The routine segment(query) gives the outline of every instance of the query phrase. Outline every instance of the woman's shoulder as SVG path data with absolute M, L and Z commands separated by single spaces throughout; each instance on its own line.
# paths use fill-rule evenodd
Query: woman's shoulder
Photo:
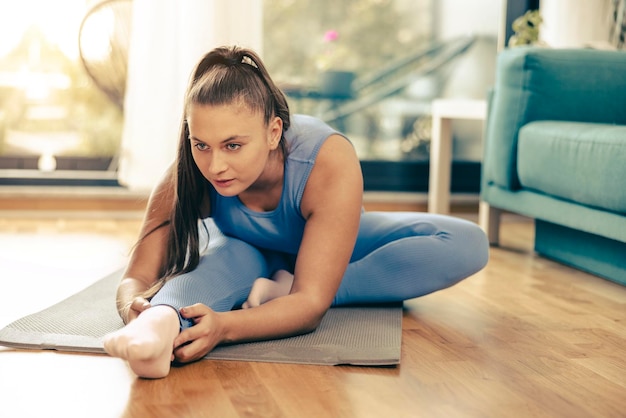
M 319 131 L 324 132 L 336 132 L 333 128 L 323 121 L 315 117 L 310 115 L 300 114 L 295 114 L 291 116 L 291 123 L 289 128 L 286 133 L 288 136 L 291 132 L 291 136 L 304 133 L 311 133 Z
M 311 171 L 303 194 L 301 206 L 302 215 L 306 218 L 317 209 L 324 206 L 337 204 L 342 205 L 347 202 L 351 202 L 360 207 L 362 203 L 363 182 L 359 160 L 355 150 L 351 143 L 342 136 L 334 133 L 328 137 L 319 150 L 314 167 Z
M 285 132 L 285 137 L 289 145 L 289 154 L 311 153 L 316 154 L 323 143 L 332 135 L 341 135 L 339 132 L 318 118 L 307 115 L 297 114 L 292 116 L 290 128 Z

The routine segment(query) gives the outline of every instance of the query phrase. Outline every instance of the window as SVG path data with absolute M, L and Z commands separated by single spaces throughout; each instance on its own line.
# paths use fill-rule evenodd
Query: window
M 112 36 L 119 36 L 115 15 L 105 11 L 88 23 L 98 25 L 97 29 L 85 26 L 79 49 L 82 22 L 97 2 L 82 0 L 22 0 L 18 2 L 2 0 L 0 5 L 0 117 L 0 177 L 4 184 L 11 184 L 11 178 L 28 178 L 27 182 L 37 183 L 37 178 L 54 178 L 84 176 L 86 172 L 101 172 L 114 171 L 114 159 L 120 143 L 123 115 L 120 107 L 96 85 L 87 72 L 87 65 L 105 57 L 111 50 Z M 111 74 L 118 74 L 122 71 L 112 67 Z M 114 174 L 100 177 L 114 179 Z
M 292 111 L 316 115 L 347 135 L 355 145 L 362 164 L 366 190 L 403 191 L 425 191 L 428 186 L 428 166 L 430 131 L 430 106 L 432 99 L 439 95 L 447 64 L 465 48 L 463 44 L 434 42 L 436 4 L 431 0 L 318 0 L 311 2 L 288 0 L 264 0 L 264 58 L 269 70 L 288 96 Z M 334 74 L 343 78 L 334 83 L 328 80 Z M 346 91 L 345 86 L 351 82 L 352 88 Z

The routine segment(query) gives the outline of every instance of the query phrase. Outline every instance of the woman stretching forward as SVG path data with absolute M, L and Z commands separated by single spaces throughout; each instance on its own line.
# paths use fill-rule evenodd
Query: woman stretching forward
M 284 94 L 273 83 L 259 57 L 247 48 L 217 48 L 204 56 L 195 68 L 187 92 L 176 161 L 155 188 L 149 202 L 141 235 L 118 289 L 117 305 L 126 327 L 106 336 L 103 343 L 108 354 L 127 360 L 134 372 L 143 377 L 158 378 L 168 375 L 172 361 L 189 362 L 200 359 L 219 344 L 277 338 L 306 333 L 315 329 L 330 306 L 346 304 L 401 301 L 444 289 L 481 270 L 488 260 L 488 241 L 478 225 L 452 217 L 420 213 L 370 212 L 362 211 L 362 177 L 359 160 L 349 140 L 316 118 L 290 114 Z

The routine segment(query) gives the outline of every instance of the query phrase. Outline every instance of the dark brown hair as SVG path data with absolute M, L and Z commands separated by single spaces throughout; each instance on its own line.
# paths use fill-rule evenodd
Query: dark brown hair
M 192 105 L 226 105 L 237 101 L 248 107 L 251 111 L 263 114 L 266 125 L 276 116 L 282 120 L 284 130 L 278 146 L 284 157 L 288 153 L 284 134 L 290 125 L 289 108 L 285 97 L 272 80 L 258 55 L 251 50 L 238 47 L 220 47 L 211 51 L 202 58 L 196 66 L 192 74 L 185 98 L 185 106 L 174 172 L 175 195 L 170 217 L 167 247 L 167 256 L 161 275 L 164 280 L 191 271 L 196 268 L 199 262 L 199 245 L 198 222 L 201 216 L 200 209 L 208 184 L 193 160 L 186 117 Z

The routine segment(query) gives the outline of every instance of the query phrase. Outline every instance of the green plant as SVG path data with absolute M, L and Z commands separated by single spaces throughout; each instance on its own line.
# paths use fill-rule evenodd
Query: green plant
M 514 20 L 512 24 L 512 28 L 515 33 L 509 40 L 508 46 L 512 47 L 537 44 L 539 40 L 540 27 L 543 21 L 542 17 L 539 10 L 529 10 L 523 15 Z
M 626 0 L 612 0 L 613 4 L 611 18 L 611 25 L 609 35 L 609 40 L 617 49 L 623 49 L 625 44 L 626 30 Z

